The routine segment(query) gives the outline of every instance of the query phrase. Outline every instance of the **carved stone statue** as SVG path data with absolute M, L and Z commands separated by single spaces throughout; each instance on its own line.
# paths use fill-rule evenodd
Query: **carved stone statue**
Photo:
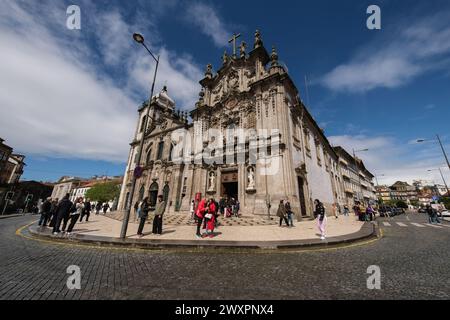
M 261 34 L 259 30 L 256 30 L 255 34 L 255 38 L 254 47 L 255 49 L 261 47 L 263 44 L 261 37 Z
M 240 47 L 240 55 L 241 59 L 244 59 L 246 56 L 246 51 L 245 53 L 247 45 L 245 42 L 241 42 Z
M 254 174 L 255 174 L 253 167 L 250 167 L 248 171 L 248 185 L 247 189 L 254 189 L 255 187 L 255 178 Z
M 215 189 L 215 176 L 214 172 L 211 172 L 209 175 L 209 186 L 208 191 L 214 191 Z
M 225 65 L 228 63 L 229 58 L 227 52 L 225 51 L 222 58 L 224 66 Z

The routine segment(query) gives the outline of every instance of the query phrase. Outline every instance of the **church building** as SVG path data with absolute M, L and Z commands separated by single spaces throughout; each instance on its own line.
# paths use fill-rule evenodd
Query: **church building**
M 298 220 L 309 219 L 313 214 L 313 200 L 320 199 L 330 210 L 332 203 L 343 203 L 345 196 L 342 186 L 337 154 L 301 100 L 299 92 L 284 66 L 279 63 L 277 51 L 274 46 L 269 54 L 264 46 L 260 32 L 256 31 L 252 49 L 247 53 L 247 46 L 243 41 L 237 48 L 236 43 L 237 35 L 233 36 L 233 51 L 231 55 L 224 53 L 221 66 L 215 73 L 211 64 L 206 67 L 205 77 L 200 80 L 201 88 L 198 101 L 189 113 L 176 110 L 175 103 L 166 87 L 148 103 L 144 103 L 139 109 L 139 118 L 130 151 L 119 203 L 119 211 L 147 197 L 155 204 L 157 195 L 163 195 L 167 203 L 166 214 L 187 214 L 191 201 L 204 197 L 218 199 L 225 197 L 239 200 L 242 215 L 275 216 L 280 200 L 288 200 Z M 130 190 L 136 167 L 139 171 L 134 198 L 130 200 Z M 137 162 L 140 139 L 145 139 L 140 163 Z M 179 132 L 184 132 L 187 136 L 181 144 L 177 137 Z

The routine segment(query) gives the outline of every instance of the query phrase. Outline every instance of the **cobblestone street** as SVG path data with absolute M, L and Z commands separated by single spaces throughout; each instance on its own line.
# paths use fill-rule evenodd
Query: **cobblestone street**
M 384 235 L 382 239 L 371 244 L 331 250 L 319 250 L 302 252 L 234 251 L 227 250 L 213 251 L 154 251 L 108 248 L 95 248 L 72 244 L 57 244 L 29 239 L 15 234 L 16 230 L 37 218 L 29 216 L 18 217 L 0 220 L 1 248 L 2 257 L 0 265 L 0 299 L 320 299 L 414 299 L 448 299 L 450 295 L 450 284 L 446 271 L 450 266 L 450 257 L 445 245 L 450 239 L 450 227 L 418 227 L 410 223 L 427 223 L 424 215 L 414 214 L 407 217 L 401 216 L 389 220 L 390 226 L 381 225 Z M 382 275 L 381 290 L 367 290 L 367 269 L 371 264 L 380 266 Z M 71 265 L 81 266 L 81 290 L 67 290 L 66 283 L 69 276 L 65 270 Z M 201 269 L 215 272 L 200 272 Z

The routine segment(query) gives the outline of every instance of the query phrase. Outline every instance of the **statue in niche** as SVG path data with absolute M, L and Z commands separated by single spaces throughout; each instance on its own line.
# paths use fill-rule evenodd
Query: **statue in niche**
M 248 188 L 246 189 L 254 189 L 255 187 L 255 173 L 253 167 L 250 167 L 248 171 Z
M 211 192 L 215 190 L 215 176 L 214 172 L 210 172 L 209 177 L 209 186 L 208 191 L 212 191 Z

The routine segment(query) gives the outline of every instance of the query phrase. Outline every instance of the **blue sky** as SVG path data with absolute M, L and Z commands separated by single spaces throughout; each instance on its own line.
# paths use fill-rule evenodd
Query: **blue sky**
M 421 144 L 412 143 L 416 138 L 432 138 L 435 133 L 441 134 L 446 148 L 450 153 L 450 2 L 445 0 L 419 1 L 330 1 L 191 1 L 169 0 L 134 1 L 7 1 L 0 2 L 0 136 L 17 151 L 28 156 L 24 179 L 55 180 L 64 175 L 89 176 L 95 174 L 119 175 L 123 173 L 136 118 L 136 108 L 148 95 L 153 65 L 147 54 L 133 43 L 131 34 L 137 31 L 143 33 L 149 46 L 161 56 L 161 68 L 158 77 L 157 90 L 167 83 L 170 94 L 181 109 L 192 109 L 200 88 L 198 84 L 207 63 L 212 63 L 217 71 L 223 51 L 231 49 L 227 40 L 235 32 L 240 32 L 247 43 L 252 44 L 255 29 L 261 29 L 264 44 L 269 51 L 274 44 L 281 60 L 287 67 L 309 109 L 332 143 L 351 149 L 369 148 L 368 152 L 359 154 L 370 170 L 379 175 L 380 184 L 419 178 L 440 182 L 439 176 L 426 170 L 445 165 L 437 144 L 432 142 Z M 372 3 L 381 7 L 382 30 L 368 30 L 366 26 L 366 9 Z M 67 30 L 66 25 L 66 8 L 75 3 L 81 8 L 81 30 Z M 305 75 L 309 83 L 309 100 L 305 93 Z M 450 180 L 449 170 L 445 169 L 446 178 Z

